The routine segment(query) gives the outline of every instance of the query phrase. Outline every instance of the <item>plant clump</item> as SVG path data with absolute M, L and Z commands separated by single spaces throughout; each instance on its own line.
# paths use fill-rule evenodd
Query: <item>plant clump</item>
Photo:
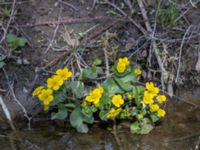
M 108 77 L 102 82 L 97 84 L 95 88 L 92 89 L 85 81 L 94 81 L 103 70 L 100 66 L 94 66 L 86 68 L 80 72 L 79 78 L 74 78 L 72 82 L 68 79 L 72 76 L 72 72 L 67 69 L 69 68 L 58 69 L 54 75 L 47 79 L 47 84 L 44 86 L 39 86 L 33 91 L 32 96 L 37 96 L 44 106 L 44 110 L 48 110 L 51 111 L 51 119 L 59 119 L 63 120 L 69 118 L 71 126 L 75 128 L 79 132 L 84 133 L 88 133 L 88 124 L 93 124 L 97 120 L 105 121 L 106 122 L 110 120 L 125 120 L 130 122 L 130 132 L 138 134 L 147 134 L 155 127 L 155 123 L 165 117 L 166 113 L 163 107 L 163 103 L 167 101 L 166 96 L 161 93 L 159 88 L 152 82 L 148 82 L 144 85 L 137 84 L 143 71 L 139 68 L 133 67 L 127 57 L 123 57 L 118 59 L 112 68 L 112 75 Z

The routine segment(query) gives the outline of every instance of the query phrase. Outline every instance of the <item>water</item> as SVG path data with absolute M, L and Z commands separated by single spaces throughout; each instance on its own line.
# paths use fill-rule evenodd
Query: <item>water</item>
M 176 100 L 171 100 L 166 106 L 168 112 L 167 116 L 162 123 L 153 130 L 150 134 L 146 135 L 134 135 L 130 133 L 128 129 L 123 128 L 118 130 L 118 135 L 122 149 L 127 150 L 198 150 L 200 139 L 200 108 L 184 102 Z M 0 150 L 10 150 L 14 149 L 21 150 L 71 150 L 69 149 L 78 150 L 113 150 L 118 149 L 117 144 L 112 134 L 108 130 L 101 128 L 97 126 L 93 126 L 88 134 L 82 134 L 78 133 L 74 130 L 67 127 L 62 127 L 51 123 L 45 122 L 42 122 L 35 124 L 32 130 L 23 129 L 18 131 L 18 137 L 14 136 L 13 132 L 7 133 L 9 132 L 0 134 Z M 193 91 L 178 91 L 179 95 L 185 98 L 185 100 L 193 103 L 197 106 L 200 106 L 199 93 L 197 89 L 198 94 Z

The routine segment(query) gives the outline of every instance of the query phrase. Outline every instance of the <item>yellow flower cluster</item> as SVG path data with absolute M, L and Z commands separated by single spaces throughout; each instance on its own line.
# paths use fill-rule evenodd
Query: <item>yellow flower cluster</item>
M 155 96 L 159 93 L 159 88 L 155 87 L 153 82 L 147 82 L 146 84 L 146 88 L 150 94 L 151 93 L 154 97 Z
M 58 90 L 64 83 L 64 81 L 68 80 L 68 77 L 69 79 L 72 75 L 72 72 L 67 69 L 69 68 L 62 68 L 64 69 L 59 69 L 55 72 L 57 73 L 51 77 L 47 79 L 47 87 L 41 86 L 37 87 L 33 92 L 32 95 L 33 97 L 38 96 L 38 99 L 43 102 L 44 106 L 44 110 L 48 110 L 50 104 L 53 100 L 54 98 L 53 94 L 53 90 Z
M 89 93 L 90 94 L 86 96 L 85 100 L 88 102 L 92 103 L 96 106 L 98 106 L 101 98 L 104 91 L 103 87 L 99 86 L 101 87 L 98 87 L 93 90 Z
M 147 105 L 149 105 L 150 111 L 152 112 L 156 112 L 159 117 L 164 117 L 166 114 L 165 110 L 161 109 L 158 104 L 161 104 L 166 101 L 166 96 L 164 95 L 158 95 L 159 93 L 159 88 L 155 87 L 153 82 L 147 82 L 146 85 L 146 91 L 144 92 L 143 99 L 143 103 Z M 156 100 L 153 99 L 156 97 Z
M 72 75 L 72 72 L 67 69 L 69 68 L 62 68 L 64 69 L 59 69 L 56 71 L 56 75 L 54 75 L 51 77 L 47 79 L 47 87 L 52 89 L 54 90 L 58 90 L 64 83 L 64 81 L 68 80 L 68 77 L 69 79 Z
M 116 68 L 119 73 L 123 73 L 126 69 L 127 67 L 130 63 L 127 57 L 123 57 L 125 58 L 119 58 Z
M 106 117 L 107 117 L 107 119 L 115 118 L 115 117 L 119 115 L 119 113 L 123 110 L 120 108 L 116 109 L 112 108 L 108 113 Z

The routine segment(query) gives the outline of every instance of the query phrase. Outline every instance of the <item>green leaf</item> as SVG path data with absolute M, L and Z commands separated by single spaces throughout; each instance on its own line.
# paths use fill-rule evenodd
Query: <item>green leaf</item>
M 101 110 L 99 114 L 99 116 L 101 120 L 105 120 L 106 121 L 107 120 L 107 116 L 108 112 L 104 110 Z
M 121 78 L 114 77 L 114 79 L 120 87 L 122 89 L 127 92 L 131 91 L 131 90 L 133 87 L 130 82 L 124 83 L 123 80 L 119 79 Z
M 81 109 L 82 108 L 78 107 L 74 109 L 70 116 L 70 122 L 72 126 L 72 127 L 76 128 L 77 131 L 81 133 L 87 133 L 88 131 L 88 127 L 85 123 L 84 125 L 84 122 L 90 123 L 93 123 L 94 119 L 93 116 L 91 117 L 86 116 L 82 114 Z
M 142 125 L 141 129 L 138 133 L 137 131 L 137 134 L 148 134 L 154 127 L 150 124 L 144 124 L 145 125 Z
M 26 46 L 24 45 L 28 42 L 26 38 L 22 37 L 20 38 L 19 39 L 19 46 L 21 47 Z
M 20 37 L 20 38 L 13 34 L 10 33 L 6 35 L 6 40 L 8 44 L 8 47 L 14 49 L 18 48 L 20 46 L 21 47 L 25 46 L 26 42 L 27 44 L 27 39 L 23 37 Z
M 147 111 L 147 110 L 143 108 L 140 112 L 140 114 L 144 115 L 142 116 L 146 115 Z
M 143 94 L 145 90 L 143 86 L 134 86 L 132 90 L 132 93 L 135 95 L 143 95 Z
M 57 105 L 65 101 L 67 97 L 65 90 L 66 89 L 62 89 L 58 91 L 54 94 L 54 99 L 50 105 L 53 106 Z
M 51 120 L 58 119 L 62 120 L 66 118 L 68 115 L 68 110 L 66 108 L 63 108 L 59 109 L 57 113 L 53 113 L 51 116 Z
M 133 122 L 135 123 L 132 123 L 130 127 L 131 133 L 137 133 L 141 130 L 140 126 L 138 122 Z
M 83 122 L 82 117 L 81 111 L 80 107 L 77 107 L 77 108 L 73 110 L 70 116 L 70 122 L 73 128 L 74 126 L 76 129 L 77 125 L 78 127 L 80 123 L 81 124 Z
M 131 124 L 130 130 L 131 128 L 131 133 L 140 134 L 148 134 L 153 128 L 153 126 L 149 123 L 143 124 L 145 123 L 140 124 L 137 122 L 132 123 L 134 124 Z
M 130 73 L 125 76 L 120 78 L 124 83 L 132 82 L 136 82 L 138 80 L 136 75 L 132 72 Z
M 136 116 L 138 113 L 138 111 L 136 107 L 133 107 L 133 108 L 130 113 L 131 113 L 131 116 Z
M 149 118 L 143 118 L 142 121 L 143 126 L 145 124 L 151 124 L 151 122 Z
M 89 114 L 91 115 L 84 115 L 83 113 L 82 119 L 83 117 L 83 121 L 87 123 L 92 124 L 94 121 L 93 113 Z
M 70 108 L 75 108 L 76 106 L 76 104 L 72 103 L 68 103 L 64 105 L 65 107 Z
M 93 116 L 93 112 L 91 108 L 91 106 L 87 106 L 83 107 L 81 111 L 84 117 L 85 115 L 86 117 L 86 121 L 88 116 L 89 117 Z
M 99 74 L 103 72 L 102 68 L 100 67 L 92 66 L 94 67 L 90 67 L 83 70 L 80 77 L 81 80 L 90 79 L 96 79 L 98 75 Z
M 93 66 L 97 66 L 102 64 L 102 60 L 97 58 L 93 61 L 93 65 L 92 63 Z
M 111 102 L 111 98 L 110 98 L 108 93 L 104 92 L 102 96 L 99 104 L 99 108 L 101 109 L 102 108 L 106 105 L 110 104 Z
M 20 40 L 17 36 L 14 41 L 8 44 L 9 48 L 15 49 L 18 48 L 20 41 Z
M 117 84 L 112 77 L 108 78 L 102 83 L 102 85 L 103 87 L 108 94 L 110 98 L 111 95 L 112 96 L 117 93 L 124 93 L 124 92 Z
M 78 98 L 83 98 L 84 96 L 84 86 L 83 82 L 79 81 L 73 81 L 70 83 L 70 87 L 72 91 L 76 96 Z
M 155 122 L 156 122 L 160 119 L 159 118 L 156 114 L 151 114 L 150 116 L 152 121 Z
M 17 37 L 18 36 L 13 35 L 15 34 L 8 33 L 6 36 L 6 42 L 10 43 L 15 41 Z
M 141 105 L 141 103 L 143 96 L 144 91 L 144 87 L 140 86 L 133 86 L 132 90 L 132 94 L 136 95 L 135 96 L 135 101 L 138 107 L 139 106 Z

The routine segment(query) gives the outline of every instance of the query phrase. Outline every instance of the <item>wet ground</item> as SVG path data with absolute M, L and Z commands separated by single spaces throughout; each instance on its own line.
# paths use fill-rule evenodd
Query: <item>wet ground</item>
M 121 147 L 125 150 L 198 150 L 200 145 L 200 108 L 195 106 L 200 106 L 198 87 L 194 90 L 192 89 L 189 91 L 184 90 L 180 90 L 176 93 L 184 99 L 178 100 L 173 99 L 166 105 L 168 114 L 161 124 L 154 129 L 150 134 L 146 135 L 134 135 L 130 133 L 127 129 L 118 129 L 118 136 L 120 140 Z M 25 129 L 18 131 L 18 137 L 14 136 L 12 132 L 0 134 L 0 150 L 9 150 L 13 149 L 26 150 L 66 150 L 70 149 L 77 150 L 113 150 L 118 149 L 117 144 L 112 134 L 107 130 L 97 126 L 93 126 L 88 134 L 81 134 L 72 129 L 51 124 L 47 122 L 41 122 L 33 125 L 32 130 Z M 182 101 L 189 101 L 191 104 Z

